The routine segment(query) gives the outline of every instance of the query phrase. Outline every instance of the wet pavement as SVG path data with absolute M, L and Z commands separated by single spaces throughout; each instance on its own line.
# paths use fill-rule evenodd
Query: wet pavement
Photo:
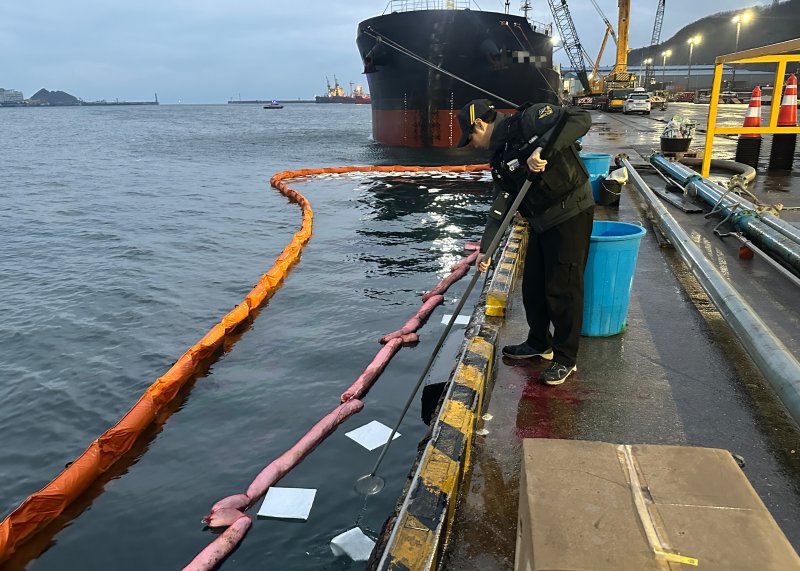
M 563 438 L 625 443 L 672 444 L 724 448 L 745 459 L 742 469 L 796 550 L 800 543 L 800 431 L 675 250 L 663 246 L 646 218 L 638 193 L 630 185 L 623 190 L 620 208 L 598 207 L 595 218 L 641 223 L 649 230 L 640 247 L 625 332 L 609 338 L 582 338 L 577 372 L 562 386 L 548 387 L 537 381 L 547 362 L 499 359 L 493 388 L 488 393 L 483 426 L 489 433 L 475 438 L 471 479 L 463 490 L 443 569 L 513 569 L 522 438 Z M 702 214 L 690 215 L 668 205 L 669 210 L 795 355 L 800 338 L 794 286 L 757 258 L 748 262 L 738 259 L 738 242 L 721 240 L 710 233 L 720 220 L 706 220 Z M 628 153 L 634 166 L 656 147 L 660 131 L 658 113 L 673 115 L 677 110 L 675 104 L 666 112 L 654 112 L 649 118 L 594 113 L 594 127 L 583 143 L 591 152 Z M 759 177 L 753 187 L 763 198 L 778 195 L 784 204 L 797 205 L 800 188 L 796 172 L 780 179 Z M 498 346 L 523 341 L 527 333 L 518 282 L 507 320 L 500 332 Z M 736 142 L 721 137 L 719 158 L 732 158 Z M 704 115 L 708 106 L 680 104 L 681 113 Z M 644 169 L 639 172 L 653 187 L 662 179 Z M 796 212 L 784 219 L 799 221 Z M 735 109 L 727 119 L 732 124 Z

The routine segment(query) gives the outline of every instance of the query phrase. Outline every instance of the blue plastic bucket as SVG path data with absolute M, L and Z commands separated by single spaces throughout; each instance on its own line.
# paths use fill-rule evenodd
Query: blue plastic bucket
M 580 153 L 580 156 L 584 163 L 590 175 L 596 175 L 598 174 L 607 175 L 610 169 L 612 155 L 604 153 Z
M 602 183 L 605 178 L 606 174 L 592 174 L 589 178 L 591 189 L 595 202 L 595 203 L 599 203 L 600 201 L 602 187 Z
M 622 332 L 625 328 L 630 295 L 639 247 L 646 230 L 640 226 L 628 223 L 609 221 L 594 221 L 585 273 L 583 321 L 581 334 L 588 336 L 611 336 Z

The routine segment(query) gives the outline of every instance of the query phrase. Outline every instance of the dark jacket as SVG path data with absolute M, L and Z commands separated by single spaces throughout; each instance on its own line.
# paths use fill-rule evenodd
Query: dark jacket
M 544 157 L 548 162 L 544 171 L 528 192 L 519 210 L 529 221 L 534 231 L 542 232 L 593 206 L 594 201 L 588 181 L 589 176 L 575 145 L 576 140 L 587 133 L 591 125 L 591 116 L 587 111 L 574 107 L 560 107 L 556 105 L 540 103 L 531 106 L 522 111 L 519 120 L 512 120 L 512 114 L 498 113 L 490 142 L 492 172 L 494 183 L 495 199 L 505 192 L 510 197 L 501 216 L 491 212 L 481 242 L 481 251 L 485 251 L 498 229 L 503 217 L 527 176 L 531 174 L 524 162 L 537 147 L 547 148 L 551 142 L 549 155 Z M 536 134 L 539 138 L 518 157 L 520 167 L 510 171 L 507 165 L 518 153 L 517 149 Z M 559 134 L 552 133 L 563 114 L 567 114 L 566 121 Z

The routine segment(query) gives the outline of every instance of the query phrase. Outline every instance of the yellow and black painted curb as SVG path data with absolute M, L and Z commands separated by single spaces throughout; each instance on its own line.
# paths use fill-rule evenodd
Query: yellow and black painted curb
M 485 303 L 479 303 L 472 315 L 465 343 L 449 383 L 428 441 L 422 449 L 395 514 L 387 523 L 367 569 L 403 571 L 432 571 L 438 568 L 452 528 L 458 496 L 469 472 L 473 435 L 483 407 L 484 396 L 492 378 L 498 332 L 503 320 L 488 315 Z M 495 273 L 504 272 L 509 290 L 517 273 L 526 243 L 526 227 L 516 223 L 510 233 L 499 260 L 508 260 L 512 267 L 499 266 Z M 491 284 L 495 283 L 496 274 L 482 294 L 482 300 L 487 300 Z
M 495 271 L 487 292 L 485 312 L 486 316 L 505 317 L 507 311 L 510 307 L 511 301 L 510 295 L 514 281 L 518 276 L 522 266 L 522 258 L 527 246 L 527 221 L 520 216 L 511 231 L 506 244 L 498 260 Z

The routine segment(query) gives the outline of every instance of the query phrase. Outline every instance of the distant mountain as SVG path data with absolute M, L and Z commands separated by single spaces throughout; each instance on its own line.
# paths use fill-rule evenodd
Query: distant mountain
M 62 91 L 49 91 L 43 88 L 30 97 L 30 100 L 37 101 L 41 104 L 57 105 L 61 106 L 78 105 L 82 103 L 74 96 Z
M 656 66 L 661 66 L 662 60 L 661 53 L 666 50 L 673 50 L 667 61 L 667 65 L 679 65 L 688 63 L 689 50 L 688 39 L 696 35 L 702 36 L 702 42 L 693 48 L 692 64 L 713 64 L 717 56 L 736 52 L 736 26 L 732 21 L 734 16 L 747 10 L 754 16 L 749 23 L 741 25 L 738 51 L 774 44 L 798 38 L 800 27 L 800 0 L 789 0 L 773 6 L 753 6 L 749 8 L 731 11 L 720 12 L 688 24 L 669 39 L 652 48 L 639 48 L 631 50 L 628 57 L 628 65 L 639 65 L 644 58 L 652 57 Z M 787 65 L 787 72 L 793 71 L 798 64 Z M 774 69 L 774 64 L 770 64 L 767 69 Z M 671 9 L 668 2 L 665 10 Z

